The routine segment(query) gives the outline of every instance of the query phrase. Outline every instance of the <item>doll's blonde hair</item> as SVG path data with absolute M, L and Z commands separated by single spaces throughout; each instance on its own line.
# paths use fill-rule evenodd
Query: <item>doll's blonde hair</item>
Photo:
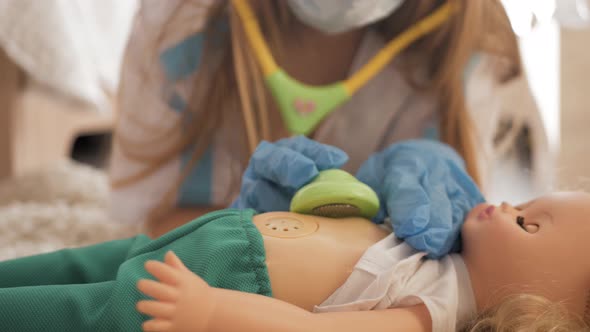
M 526 294 L 517 294 L 509 297 L 499 304 L 483 312 L 467 325 L 462 331 L 468 332 L 569 332 L 590 331 L 590 325 L 588 325 L 588 306 L 583 317 L 571 314 L 562 303 L 553 302 L 541 296 Z

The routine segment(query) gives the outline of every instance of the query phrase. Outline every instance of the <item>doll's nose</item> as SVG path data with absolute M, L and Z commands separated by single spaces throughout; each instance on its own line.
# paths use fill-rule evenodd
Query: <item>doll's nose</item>
M 502 202 L 500 206 L 501 211 L 505 213 L 514 214 L 512 215 L 517 215 L 521 212 L 508 203 L 504 202 Z

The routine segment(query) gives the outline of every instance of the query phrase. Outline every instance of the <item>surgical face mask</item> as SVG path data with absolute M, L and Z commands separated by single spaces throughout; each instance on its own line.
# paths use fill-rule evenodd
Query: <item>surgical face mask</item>
M 373 23 L 389 15 L 402 4 L 405 0 L 288 0 L 288 4 L 293 12 L 302 22 L 323 32 L 329 34 L 335 34 L 344 32 Z

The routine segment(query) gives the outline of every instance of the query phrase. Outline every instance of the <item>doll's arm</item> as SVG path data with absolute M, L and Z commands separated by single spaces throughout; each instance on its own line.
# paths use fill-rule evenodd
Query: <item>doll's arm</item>
M 295 306 L 279 300 L 259 295 L 210 287 L 199 277 L 187 269 L 177 257 L 170 252 L 166 255 L 165 262 L 146 262 L 146 269 L 160 281 L 141 280 L 138 286 L 140 290 L 155 299 L 155 301 L 139 301 L 138 310 L 154 318 L 143 325 L 145 331 L 179 332 L 184 331 L 198 332 L 265 331 L 283 331 L 287 332 L 320 331 L 330 332 L 365 331 L 373 332 L 386 331 L 408 331 L 425 332 L 431 330 L 431 320 L 427 309 L 424 305 L 375 311 L 341 312 L 314 314 Z

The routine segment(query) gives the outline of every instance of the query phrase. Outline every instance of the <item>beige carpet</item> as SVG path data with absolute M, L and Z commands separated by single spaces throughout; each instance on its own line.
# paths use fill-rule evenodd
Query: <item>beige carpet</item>
M 0 260 L 56 250 L 66 247 L 75 247 L 134 235 L 141 231 L 139 228 L 117 223 L 108 213 L 109 195 L 108 179 L 105 173 L 96 169 L 71 162 L 65 162 L 47 170 L 0 182 Z

